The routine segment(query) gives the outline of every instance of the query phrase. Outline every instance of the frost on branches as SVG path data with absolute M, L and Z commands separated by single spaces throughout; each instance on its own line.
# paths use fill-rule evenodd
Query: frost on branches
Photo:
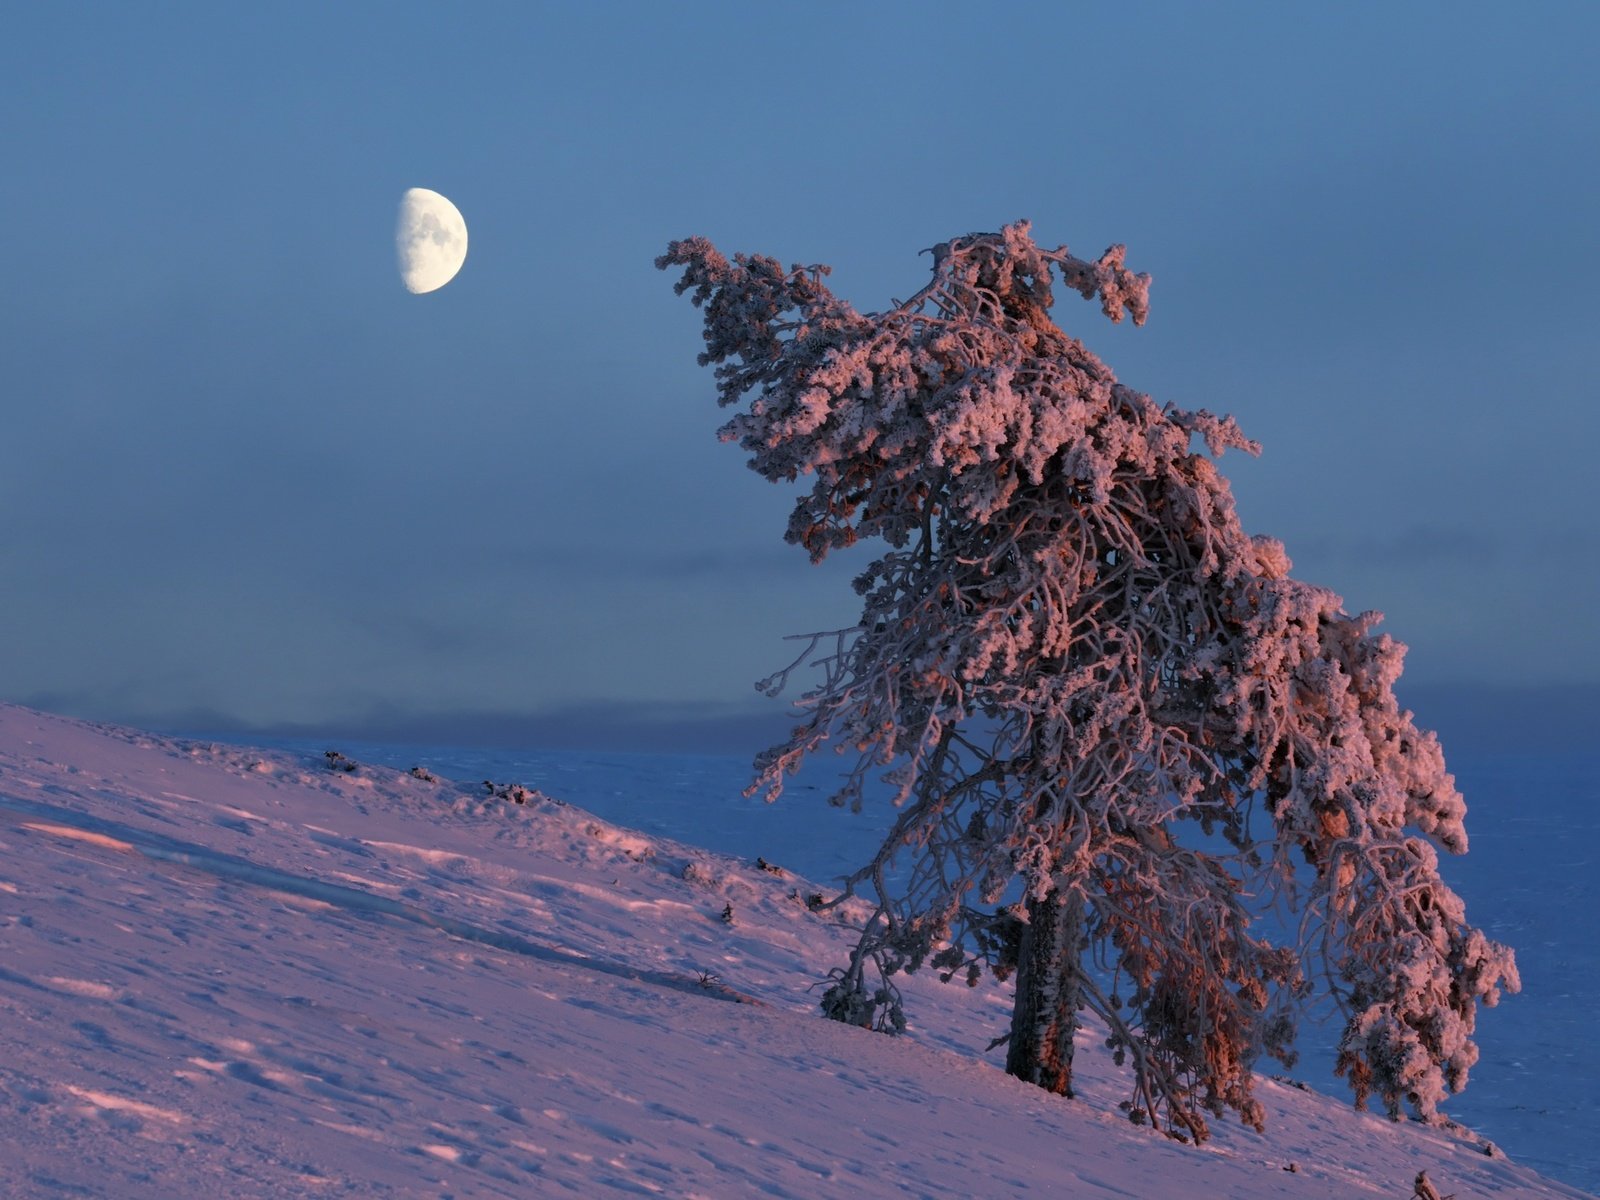
M 835 802 L 859 807 L 866 779 L 881 772 L 893 785 L 901 814 L 876 857 L 846 882 L 877 909 L 822 1002 L 831 1017 L 884 1029 L 905 1025 L 895 976 L 925 966 L 975 982 L 983 968 L 1018 979 L 1006 1069 L 1057 1093 L 1071 1094 L 1073 1034 L 1086 1010 L 1105 1024 L 1108 1050 L 1129 1069 L 1128 1115 L 1198 1141 L 1208 1132 L 1203 1114 L 1231 1110 L 1260 1127 L 1250 1070 L 1261 1052 L 1290 1062 L 1294 1004 L 1322 984 L 1347 1016 L 1337 1065 L 1356 1093 L 1431 1121 L 1476 1060 L 1475 1007 L 1519 986 L 1511 952 L 1465 923 L 1462 902 L 1438 877 L 1436 848 L 1465 852 L 1464 807 L 1432 733 L 1418 730 L 1392 694 L 1405 648 L 1375 631 L 1379 614 L 1346 615 L 1336 594 L 1292 579 L 1281 543 L 1244 534 L 1216 458 L 1230 447 L 1257 452 L 1231 419 L 1162 405 L 1131 389 L 1049 317 L 1057 276 L 1113 319 L 1146 317 L 1149 277 L 1128 272 L 1118 245 L 1092 263 L 1035 245 L 1025 222 L 935 246 L 931 282 L 887 313 L 861 314 L 826 288 L 826 267 L 785 268 L 769 257 L 723 255 L 702 238 L 673 243 L 658 262 L 705 313 L 703 364 L 714 364 L 722 405 L 745 405 L 720 430 L 769 481 L 808 480 L 786 533 L 816 560 L 867 537 L 884 545 L 854 584 L 863 604 L 859 625 L 807 638 L 807 652 L 762 686 L 775 693 L 802 664 L 818 667 L 821 680 L 798 701 L 805 721 L 756 763 L 769 800 L 806 756 L 827 743 L 855 759 Z M 1280 946 L 1256 930 L 1269 903 L 1299 932 Z

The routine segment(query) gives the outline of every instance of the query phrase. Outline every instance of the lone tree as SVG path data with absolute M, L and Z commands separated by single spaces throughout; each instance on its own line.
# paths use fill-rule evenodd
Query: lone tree
M 1380 614 L 1347 615 L 1335 593 L 1294 580 L 1280 542 L 1244 534 L 1216 458 L 1229 447 L 1259 452 L 1230 418 L 1159 405 L 1129 387 L 1050 319 L 1055 274 L 1113 319 L 1145 320 L 1149 277 L 1128 272 L 1120 245 L 1091 263 L 1035 244 L 1026 221 L 934 246 L 932 281 L 888 312 L 863 315 L 824 286 L 827 268 L 721 254 L 702 237 L 672 243 L 656 265 L 683 268 L 676 288 L 705 311 L 703 364 L 714 364 L 722 405 L 749 403 L 720 429 L 771 482 L 811 478 L 786 532 L 816 560 L 867 537 L 886 545 L 854 583 L 864 605 L 857 626 L 808 636 L 802 656 L 760 686 L 773 695 L 807 662 L 822 679 L 797 702 L 805 717 L 785 742 L 758 757 L 756 789 L 776 799 L 785 775 L 828 742 L 856 758 L 834 802 L 859 807 L 868 778 L 882 772 L 901 811 L 881 850 L 843 889 L 876 902 L 848 964 L 834 971 L 822 1007 L 836 1019 L 892 1030 L 905 1026 L 895 975 L 927 965 L 975 984 L 983 967 L 1017 979 L 1006 1070 L 1053 1092 L 1072 1095 L 1073 1036 L 1087 1010 L 1101 1020 L 1115 1061 L 1130 1065 L 1129 1116 L 1198 1141 L 1208 1134 L 1204 1114 L 1232 1109 L 1260 1128 L 1250 1069 L 1261 1052 L 1290 1063 L 1296 1004 L 1321 984 L 1346 1017 L 1337 1063 L 1361 1106 L 1375 1092 L 1396 1118 L 1408 1107 L 1426 1121 L 1468 1079 L 1476 1007 L 1520 986 L 1511 952 L 1465 923 L 1462 901 L 1439 878 L 1435 846 L 1465 852 L 1464 807 L 1433 734 L 1419 730 L 1392 695 L 1405 647 L 1374 630 Z M 1267 909 L 1288 915 L 1275 939 L 1258 932 Z

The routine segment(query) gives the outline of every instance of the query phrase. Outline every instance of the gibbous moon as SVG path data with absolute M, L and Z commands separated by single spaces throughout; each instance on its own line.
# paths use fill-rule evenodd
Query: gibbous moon
M 462 215 L 451 201 L 439 193 L 423 188 L 411 188 L 404 195 L 400 205 L 396 234 L 398 268 L 405 287 L 414 294 L 431 292 L 442 287 L 456 276 L 466 257 L 468 242 L 467 228 Z

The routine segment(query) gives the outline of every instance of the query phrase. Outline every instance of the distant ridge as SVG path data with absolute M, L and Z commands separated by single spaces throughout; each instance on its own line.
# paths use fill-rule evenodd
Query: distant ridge
M 1503 753 L 1527 750 L 1582 752 L 1600 747 L 1600 684 L 1562 684 L 1519 686 L 1472 684 L 1431 684 L 1406 687 L 1403 680 L 1397 687 L 1398 698 L 1415 712 L 1421 725 L 1438 733 L 1447 756 L 1471 750 Z
M 366 712 L 298 722 L 252 722 L 218 710 L 158 713 L 129 713 L 107 710 L 89 698 L 48 695 L 20 698 L 29 707 L 89 719 L 106 720 L 173 733 L 216 735 L 231 739 L 328 737 L 363 741 L 527 749 L 564 749 L 750 756 L 783 737 L 794 718 L 782 700 L 745 706 L 694 702 L 669 704 L 629 701 L 596 701 L 526 713 L 459 710 L 412 712 L 378 706 Z M 1399 699 L 1416 713 L 1421 725 L 1438 733 L 1447 753 L 1583 750 L 1600 744 L 1600 683 L 1517 685 L 1458 683 L 1407 684 L 1403 678 L 1397 688 Z

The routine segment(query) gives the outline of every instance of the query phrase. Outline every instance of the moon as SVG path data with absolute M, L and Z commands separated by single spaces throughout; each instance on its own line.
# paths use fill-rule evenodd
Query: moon
M 413 294 L 432 292 L 450 282 L 459 271 L 466 257 L 468 242 L 467 228 L 461 213 L 449 199 L 433 190 L 413 187 L 401 199 L 396 230 L 396 243 L 398 267 L 403 284 Z

